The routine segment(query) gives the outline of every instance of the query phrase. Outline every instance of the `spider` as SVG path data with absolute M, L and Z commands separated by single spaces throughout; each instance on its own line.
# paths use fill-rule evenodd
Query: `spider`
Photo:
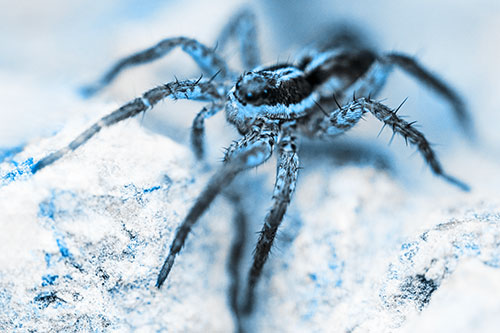
M 370 113 L 416 148 L 435 174 L 464 191 L 470 190 L 466 184 L 445 172 L 426 138 L 413 124 L 402 119 L 397 113 L 400 107 L 393 109 L 375 99 L 393 68 L 397 67 L 411 75 L 449 102 L 459 123 L 466 132 L 473 133 L 470 117 L 460 96 L 443 81 L 427 70 L 412 57 L 401 53 L 379 53 L 368 47 L 359 34 L 350 30 L 340 29 L 325 40 L 315 42 L 300 52 L 295 61 L 265 66 L 260 65 L 255 16 L 248 8 L 233 16 L 218 36 L 217 49 L 206 46 L 194 39 L 183 37 L 167 38 L 151 47 L 121 59 L 96 83 L 83 89 L 84 95 L 91 96 L 107 86 L 126 68 L 156 60 L 178 47 L 191 56 L 208 77 L 182 81 L 176 80 L 149 90 L 102 118 L 82 133 L 65 147 L 51 153 L 33 165 L 32 172 L 36 173 L 82 145 L 104 128 L 147 111 L 164 99 L 185 99 L 208 102 L 195 117 L 192 125 L 191 142 L 193 150 L 199 160 L 204 156 L 204 121 L 224 109 L 227 122 L 235 126 L 242 137 L 227 148 L 222 165 L 213 175 L 178 228 L 155 285 L 160 288 L 167 278 L 192 228 L 214 199 L 226 189 L 237 175 L 245 170 L 257 167 L 267 161 L 277 147 L 277 169 L 271 207 L 266 217 L 257 243 L 248 277 L 245 301 L 240 310 L 234 305 L 235 311 L 250 313 L 254 303 L 254 291 L 295 188 L 299 169 L 298 138 L 329 139 L 334 138 L 354 127 L 365 114 Z M 231 39 L 238 40 L 244 73 L 238 76 L 220 55 Z

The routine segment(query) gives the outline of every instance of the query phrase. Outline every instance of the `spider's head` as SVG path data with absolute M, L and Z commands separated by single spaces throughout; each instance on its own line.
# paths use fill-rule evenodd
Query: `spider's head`
M 237 100 L 244 106 L 248 104 L 255 106 L 261 106 L 259 105 L 269 104 L 271 95 L 276 90 L 276 79 L 268 72 L 260 71 L 258 72 L 248 72 L 241 77 L 237 82 L 235 86 L 234 94 Z
M 251 124 L 256 117 L 264 115 L 272 102 L 272 97 L 276 90 L 277 81 L 271 73 L 263 71 L 248 72 L 241 76 L 235 85 L 231 90 L 228 97 L 229 101 L 226 105 L 226 117 L 229 122 L 235 125 L 241 134 L 245 134 L 249 129 Z
M 305 78 L 304 74 L 300 69 L 288 64 L 280 64 L 273 66 L 255 70 L 247 73 L 241 76 L 229 93 L 226 108 L 226 117 L 229 122 L 235 124 L 239 131 L 243 134 L 247 132 L 251 123 L 258 117 L 264 117 L 274 119 L 292 119 L 304 114 L 307 109 L 313 101 L 312 88 Z

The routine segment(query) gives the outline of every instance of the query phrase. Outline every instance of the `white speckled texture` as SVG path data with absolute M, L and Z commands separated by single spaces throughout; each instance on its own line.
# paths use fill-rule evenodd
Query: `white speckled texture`
M 160 292 L 154 287 L 158 267 L 165 255 L 172 233 L 199 189 L 199 184 L 191 173 L 197 173 L 189 151 L 165 137 L 145 131 L 135 119 L 103 132 L 76 153 L 29 179 L 14 181 L 1 189 L 2 214 L 1 221 L 8 232 L 1 235 L 2 252 L 7 253 L 1 260 L 2 307 L 11 311 L 2 312 L 3 329 L 19 328 L 46 331 L 50 329 L 67 330 L 76 327 L 82 330 L 129 329 L 141 328 L 147 331 L 165 327 L 172 331 L 194 331 L 205 328 L 211 331 L 220 331 L 231 319 L 225 304 L 225 286 L 227 278 L 224 273 L 225 250 L 218 248 L 224 245 L 224 239 L 216 225 L 207 233 L 202 226 L 195 231 L 201 242 L 188 243 L 185 260 L 179 264 L 167 287 Z M 207 308 L 218 309 L 220 321 L 214 321 Z M 212 262 L 220 269 L 212 274 L 208 263 Z M 193 251 L 200 253 L 189 260 L 189 253 Z M 59 142 L 60 136 L 55 136 L 50 143 Z M 187 321 L 194 315 L 197 321 Z
M 233 323 L 226 299 L 228 280 L 225 264 L 231 234 L 231 211 L 224 199 L 217 200 L 207 217 L 201 220 L 178 259 L 164 289 L 158 291 L 154 286 L 157 272 L 175 229 L 210 173 L 196 167 L 189 150 L 164 137 L 146 130 L 134 119 L 102 132 L 81 149 L 36 175 L 12 181 L 0 189 L 1 219 L 7 232 L 1 234 L 2 252 L 1 296 L 3 328 L 48 329 L 110 330 L 231 331 Z M 383 331 L 389 328 L 412 328 L 430 324 L 418 321 L 419 315 L 428 316 L 435 296 L 445 308 L 447 298 L 461 296 L 454 304 L 467 303 L 471 308 L 488 307 L 490 313 L 481 324 L 486 330 L 498 324 L 498 303 L 488 299 L 480 285 L 465 289 L 466 279 L 478 279 L 477 272 L 483 272 L 491 288 L 499 289 L 495 280 L 500 260 L 500 211 L 498 206 L 482 202 L 471 195 L 448 189 L 447 203 L 436 204 L 422 194 L 417 195 L 406 189 L 386 171 L 364 165 L 346 164 L 329 173 L 330 158 L 305 159 L 304 164 L 315 163 L 302 172 L 297 193 L 259 286 L 257 311 L 247 322 L 248 327 L 257 331 L 330 331 Z M 269 195 L 269 186 L 257 181 L 255 187 L 262 195 L 249 193 L 248 197 L 261 203 L 260 212 L 251 214 L 255 232 L 266 205 L 263 196 Z M 467 321 L 462 315 L 463 327 L 470 327 L 480 313 L 471 310 Z M 66 140 L 62 134 L 42 142 L 43 146 Z M 38 150 L 29 146 L 22 155 Z M 270 163 L 262 171 L 273 172 Z

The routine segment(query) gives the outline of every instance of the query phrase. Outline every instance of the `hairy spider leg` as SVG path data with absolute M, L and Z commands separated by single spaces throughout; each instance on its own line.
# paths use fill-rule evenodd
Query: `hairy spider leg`
M 376 97 L 385 84 L 388 76 L 391 70 L 391 66 L 375 59 L 369 66 L 364 73 L 354 80 L 352 79 L 347 81 L 334 75 L 323 84 L 331 85 L 328 95 L 321 97 L 316 105 L 316 111 L 308 117 L 299 122 L 299 129 L 304 135 L 314 138 L 320 138 L 335 137 L 345 132 L 357 123 L 364 113 L 357 110 L 341 108 L 345 98 L 352 99 L 352 96 L 366 97 L 369 96 Z M 324 109 L 334 109 L 334 111 L 329 113 Z M 338 124 L 341 126 L 334 126 Z
M 416 146 L 418 150 L 430 167 L 433 173 L 441 177 L 450 183 L 458 187 L 464 191 L 469 191 L 471 187 L 456 178 L 445 173 L 433 150 L 431 149 L 430 145 L 422 133 L 415 129 L 413 123 L 409 123 L 397 116 L 396 112 L 385 105 L 379 102 L 363 97 L 355 100 L 343 107 L 346 108 L 358 109 L 363 112 L 370 112 L 379 120 L 390 127 L 394 133 L 398 133 L 402 135 L 406 142 Z
M 213 116 L 217 113 L 224 108 L 224 103 L 220 104 L 212 104 L 203 108 L 196 116 L 193 121 L 191 129 L 191 146 L 195 154 L 196 158 L 200 160 L 203 159 L 205 150 L 204 147 L 204 138 L 205 128 L 204 121 L 209 118 Z
M 174 263 L 175 258 L 182 248 L 189 233 L 194 225 L 221 191 L 229 185 L 237 174 L 246 169 L 258 166 L 266 161 L 272 154 L 278 131 L 278 121 L 263 119 L 258 119 L 254 124 L 251 131 L 238 141 L 232 144 L 225 154 L 224 164 L 211 178 L 208 183 L 191 208 L 186 217 L 177 230 L 168 255 L 160 271 L 156 285 L 159 289 L 167 277 Z
M 76 149 L 85 143 L 102 129 L 134 116 L 151 108 L 160 101 L 168 97 L 172 99 L 188 99 L 202 101 L 220 101 L 223 97 L 218 93 L 219 85 L 211 81 L 187 80 L 186 81 L 172 82 L 152 89 L 146 92 L 140 97 L 133 100 L 127 103 L 111 113 L 103 117 L 83 132 L 65 147 L 54 152 L 43 158 L 33 165 L 31 171 L 35 173 L 47 166 L 55 162 L 68 153 Z
M 472 118 L 463 100 L 457 92 L 444 81 L 418 63 L 413 57 L 399 53 L 389 53 L 383 58 L 390 63 L 398 66 L 407 73 L 414 77 L 433 91 L 449 102 L 453 109 L 458 122 L 470 139 L 475 140 L 475 133 Z
M 242 319 L 239 303 L 239 292 L 241 288 L 241 283 L 240 268 L 244 250 L 246 246 L 248 233 L 248 225 L 249 223 L 247 213 L 245 210 L 241 193 L 235 189 L 234 182 L 233 185 L 229 190 L 224 192 L 224 196 L 233 204 L 233 224 L 235 229 L 231 245 L 229 259 L 227 263 L 227 270 L 229 271 L 230 283 L 228 293 L 228 298 L 230 307 L 234 316 L 235 324 L 238 332 L 243 332 Z
M 267 215 L 255 249 L 252 266 L 249 272 L 246 297 L 243 312 L 248 314 L 252 311 L 255 297 L 255 287 L 261 275 L 263 266 L 267 259 L 277 231 L 283 219 L 295 188 L 299 167 L 299 161 L 297 153 L 296 137 L 292 135 L 289 129 L 283 129 L 283 135 L 279 143 L 279 154 L 276 178 L 272 200 L 273 200 L 272 207 Z
M 250 70 L 261 64 L 259 47 L 257 39 L 256 18 L 254 12 L 247 8 L 245 8 L 234 15 L 220 33 L 217 39 L 217 46 L 221 52 L 224 50 L 228 42 L 232 38 L 237 38 L 240 44 L 240 54 L 244 70 Z
M 338 104 L 336 96 L 344 96 L 355 95 L 363 97 L 366 102 L 378 106 L 374 109 L 380 114 L 381 110 L 390 111 L 393 117 L 378 120 L 384 121 L 384 126 L 389 125 L 393 128 L 393 132 L 402 134 L 408 142 L 416 145 L 433 172 L 465 191 L 469 191 L 469 186 L 457 179 L 445 173 L 425 137 L 410 124 L 404 121 L 396 115 L 397 110 L 393 111 L 380 103 L 372 101 L 369 96 L 376 97 L 384 85 L 389 74 L 395 62 L 384 57 L 378 57 L 367 72 L 351 85 L 333 96 L 333 100 Z M 309 136 L 336 136 L 343 133 L 356 124 L 366 111 L 365 107 L 359 110 L 359 103 L 353 101 L 345 106 L 334 111 L 328 117 L 324 117 L 321 121 L 311 121 L 303 127 Z M 441 81 L 424 69 L 410 57 L 398 54 L 392 57 L 405 60 L 407 64 L 412 64 L 407 71 L 413 74 L 422 81 L 448 99 L 455 108 L 457 118 L 463 121 L 462 125 L 470 125 L 466 120 L 469 116 L 462 101 L 455 92 Z M 329 105 L 334 104 L 327 98 L 320 101 Z
M 126 57 L 120 60 L 99 80 L 93 84 L 82 88 L 81 92 L 84 97 L 90 97 L 112 82 L 124 69 L 137 65 L 151 62 L 162 57 L 178 46 L 184 51 L 191 56 L 204 72 L 218 80 L 223 80 L 232 75 L 225 61 L 212 49 L 193 39 L 182 37 L 174 37 L 165 39 L 151 47 Z
M 343 107 L 336 109 L 330 113 L 328 117 L 324 117 L 321 121 L 316 124 L 315 134 L 320 137 L 334 137 L 344 133 L 348 130 L 355 126 L 362 117 L 365 111 L 356 104 L 354 103 L 349 103 Z

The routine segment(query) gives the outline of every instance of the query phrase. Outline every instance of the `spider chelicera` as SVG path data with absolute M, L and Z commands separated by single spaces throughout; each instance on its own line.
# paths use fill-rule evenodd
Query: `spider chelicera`
M 221 32 L 217 42 L 218 49 L 210 48 L 196 40 L 184 37 L 168 38 L 151 47 L 120 60 L 95 84 L 82 90 L 88 96 L 95 94 L 111 82 L 126 68 L 158 59 L 178 46 L 194 59 L 209 78 L 171 82 L 152 89 L 99 120 L 82 133 L 67 146 L 39 160 L 32 168 L 33 174 L 48 166 L 85 143 L 102 129 L 146 111 L 165 98 L 197 100 L 209 103 L 196 116 L 192 124 L 191 141 L 194 152 L 199 159 L 203 158 L 204 120 L 225 109 L 227 121 L 236 127 L 242 137 L 230 145 L 225 153 L 223 165 L 213 175 L 178 228 L 157 280 L 156 287 L 161 287 L 170 273 L 176 256 L 182 248 L 191 229 L 213 200 L 243 171 L 260 165 L 270 158 L 276 145 L 278 158 L 276 179 L 272 200 L 272 206 L 266 217 L 256 246 L 248 278 L 245 301 L 240 308 L 236 301 L 232 306 L 235 313 L 250 313 L 254 300 L 254 290 L 294 191 L 299 169 L 298 138 L 303 137 L 323 139 L 333 138 L 349 130 L 368 112 L 380 121 L 404 137 L 407 142 L 416 147 L 435 174 L 466 192 L 469 186 L 445 172 L 424 135 L 411 124 L 402 119 L 395 110 L 374 99 L 384 85 L 389 74 L 395 66 L 413 76 L 449 102 L 459 123 L 467 133 L 473 133 L 470 118 L 460 97 L 453 89 L 423 67 L 412 57 L 398 53 L 378 53 L 367 46 L 354 31 L 340 30 L 321 42 L 317 42 L 304 49 L 294 62 L 259 67 L 260 59 L 256 35 L 255 17 L 247 8 L 234 16 Z M 246 71 L 241 75 L 236 74 L 219 54 L 231 39 L 239 40 L 243 66 Z

